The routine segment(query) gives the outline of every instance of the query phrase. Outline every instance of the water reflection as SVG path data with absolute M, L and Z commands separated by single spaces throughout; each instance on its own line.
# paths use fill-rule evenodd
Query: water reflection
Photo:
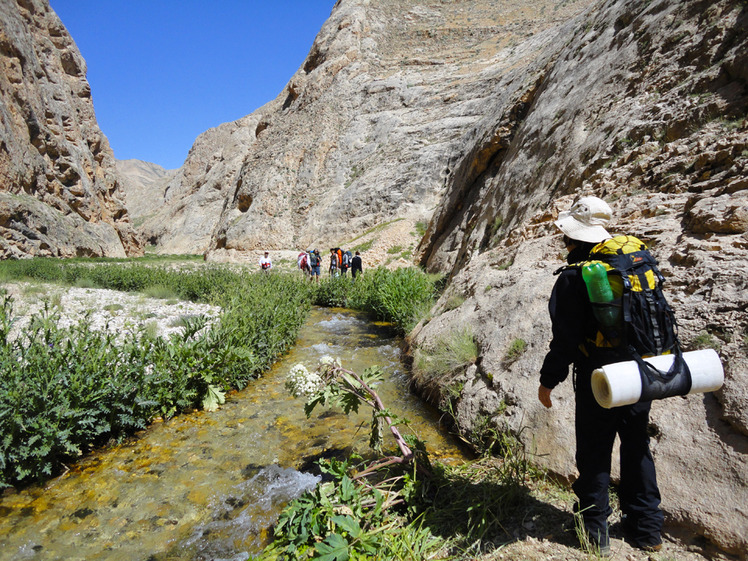
M 300 362 L 312 369 L 323 355 L 340 356 L 344 367 L 359 371 L 374 364 L 384 368 L 388 380 L 377 389 L 386 405 L 397 414 L 412 420 L 412 427 L 437 459 L 460 458 L 460 452 L 439 426 L 437 413 L 422 404 L 406 390 L 406 375 L 400 361 L 400 343 L 385 325 L 368 322 L 364 316 L 344 310 L 313 309 L 295 347 L 267 375 L 235 395 L 217 412 L 186 415 L 153 426 L 137 440 L 85 458 L 67 474 L 42 486 L 4 497 L 0 502 L 0 560 L 134 560 L 245 559 L 248 552 L 259 552 L 280 509 L 291 499 L 316 484 L 316 477 L 298 470 L 314 458 L 352 447 L 361 453 L 367 450 L 370 412 L 349 416 L 319 409 L 310 420 L 305 417 L 302 402 L 289 396 L 284 387 L 285 376 L 290 367 Z

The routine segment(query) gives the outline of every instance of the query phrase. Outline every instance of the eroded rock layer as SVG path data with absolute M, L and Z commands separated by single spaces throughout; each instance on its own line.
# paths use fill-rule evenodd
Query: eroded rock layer
M 86 66 L 73 40 L 45 0 L 0 0 L 0 134 L 0 257 L 47 256 L 115 256 L 136 255 L 141 252 L 141 245 L 131 226 L 119 189 L 112 151 L 96 122 L 89 86 L 85 76 Z

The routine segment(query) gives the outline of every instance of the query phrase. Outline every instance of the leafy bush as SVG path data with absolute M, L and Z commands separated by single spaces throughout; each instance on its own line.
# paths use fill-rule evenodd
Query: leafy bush
M 22 337 L 10 341 L 8 336 L 14 320 L 11 300 L 6 296 L 0 310 L 0 454 L 0 487 L 42 479 L 59 472 L 61 466 L 97 446 L 133 433 L 158 416 L 168 417 L 187 409 L 216 407 L 227 390 L 242 387 L 268 369 L 273 360 L 293 343 L 309 309 L 312 295 L 309 284 L 286 275 L 240 275 L 226 271 L 168 272 L 144 267 L 105 265 L 85 268 L 101 284 L 138 290 L 145 286 L 154 286 L 153 278 L 167 278 L 174 291 L 223 305 L 221 320 L 208 326 L 207 317 L 184 317 L 182 332 L 165 339 L 156 336 L 152 326 L 135 333 L 114 334 L 92 328 L 87 318 L 72 327 L 60 327 L 59 312 L 47 305 L 42 313 L 32 318 L 31 325 Z M 57 266 L 57 270 L 74 282 L 80 265 Z M 41 270 L 48 277 L 52 269 L 46 264 L 40 269 L 22 268 L 23 275 Z
M 150 345 L 142 345 L 129 334 L 121 344 L 115 344 L 113 334 L 91 328 L 86 319 L 70 329 L 57 328 L 55 314 L 47 309 L 41 314 L 33 318 L 25 338 L 9 342 L 7 335 L 12 324 L 10 300 L 6 297 L 0 310 L 0 322 L 3 340 L 0 350 L 0 485 L 53 475 L 64 462 L 81 455 L 92 446 L 145 427 L 145 420 L 151 416 L 157 405 L 143 389 L 156 382 L 150 378 L 159 374 L 147 368 Z
M 435 294 L 435 287 L 431 278 L 418 269 L 412 268 L 401 268 L 391 271 L 379 267 L 374 273 L 370 282 L 372 283 L 369 305 L 369 310 L 382 320 L 394 322 L 404 333 L 409 332 L 428 311 L 432 305 Z
M 348 474 L 355 471 L 355 456 L 342 463 L 334 460 L 320 462 L 320 467 L 329 480 L 294 501 L 283 511 L 275 528 L 275 541 L 261 554 L 253 559 L 262 561 L 316 559 L 324 560 L 347 559 L 432 559 L 445 548 L 446 540 L 435 535 L 417 519 L 411 522 L 402 514 L 393 509 L 401 499 L 392 501 L 399 493 L 365 486 Z

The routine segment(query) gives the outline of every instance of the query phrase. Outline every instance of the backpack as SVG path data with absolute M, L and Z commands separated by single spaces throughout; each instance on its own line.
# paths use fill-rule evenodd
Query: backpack
M 299 254 L 298 259 L 298 265 L 299 269 L 304 270 L 308 269 L 308 254 L 305 252 L 303 252 Z
M 343 253 L 342 267 L 347 269 L 350 265 L 351 257 L 351 251 L 347 251 Z
M 641 401 L 648 401 L 654 396 L 663 397 L 687 394 L 691 387 L 691 377 L 688 367 L 683 359 L 677 334 L 677 325 L 674 313 L 666 299 L 662 287 L 665 280 L 657 266 L 657 262 L 643 242 L 633 236 L 618 236 L 600 243 L 592 249 L 588 261 L 572 265 L 581 267 L 587 263 L 601 262 L 605 267 L 614 297 L 611 303 L 591 303 L 594 312 L 611 306 L 619 310 L 618 321 L 611 326 L 605 326 L 599 320 L 594 329 L 594 335 L 588 338 L 583 349 L 588 355 L 600 358 L 607 363 L 633 359 L 637 362 L 642 380 L 642 392 Z M 671 353 L 675 355 L 673 365 L 668 372 L 659 371 L 642 358 Z

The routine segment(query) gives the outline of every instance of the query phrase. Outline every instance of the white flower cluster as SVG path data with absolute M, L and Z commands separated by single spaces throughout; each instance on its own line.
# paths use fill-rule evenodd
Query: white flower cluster
M 310 396 L 316 392 L 324 383 L 321 377 L 315 372 L 309 372 L 303 364 L 297 364 L 290 370 L 286 380 L 285 386 L 294 397 L 299 397 Z

